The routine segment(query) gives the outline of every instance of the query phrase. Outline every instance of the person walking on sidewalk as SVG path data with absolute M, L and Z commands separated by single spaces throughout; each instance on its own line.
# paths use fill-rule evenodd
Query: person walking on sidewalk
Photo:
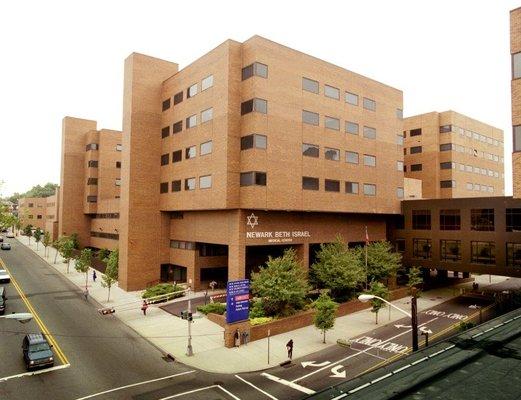
M 291 338 L 286 345 L 288 356 L 289 360 L 292 360 L 293 345 L 293 341 Z
M 93 269 L 92 279 L 94 283 L 95 282 L 97 277 L 96 271 L 97 270 Z
M 147 316 L 146 315 L 146 313 L 148 306 L 148 305 L 146 301 L 147 300 L 144 300 L 142 306 L 141 305 L 141 309 L 143 313 L 143 315 Z

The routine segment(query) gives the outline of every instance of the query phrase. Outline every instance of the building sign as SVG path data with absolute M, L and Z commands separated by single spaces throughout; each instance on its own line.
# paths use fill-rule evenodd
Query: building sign
M 246 233 L 246 239 L 265 239 L 269 243 L 285 243 L 292 242 L 296 238 L 310 238 L 311 236 L 309 231 L 305 230 L 294 230 L 292 231 L 262 231 L 258 232 L 248 231 Z M 259 217 L 253 213 L 247 217 L 246 225 L 253 229 L 259 224 Z
M 227 285 L 226 310 L 226 322 L 229 323 L 246 320 L 249 318 L 249 291 L 250 283 L 248 279 L 243 279 L 245 280 L 228 281 Z

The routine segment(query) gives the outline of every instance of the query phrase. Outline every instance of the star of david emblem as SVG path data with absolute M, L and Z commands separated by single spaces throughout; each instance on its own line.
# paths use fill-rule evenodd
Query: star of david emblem
M 249 216 L 247 216 L 247 225 L 251 227 L 252 229 L 256 226 L 258 225 L 258 217 L 254 214 L 253 213 Z

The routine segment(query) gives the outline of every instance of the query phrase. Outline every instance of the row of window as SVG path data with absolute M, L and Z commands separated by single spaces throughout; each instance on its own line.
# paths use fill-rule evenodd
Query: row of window
M 201 92 L 206 90 L 213 86 L 214 81 L 213 79 L 213 75 L 210 75 L 201 80 Z M 186 99 L 191 98 L 198 94 L 198 83 L 194 83 L 186 89 Z M 184 91 L 180 91 L 173 96 L 173 105 L 177 105 L 183 101 Z M 169 99 L 164 100 L 162 104 L 162 111 L 165 111 L 171 108 L 171 98 L 167 98 Z
M 99 232 L 91 231 L 90 234 L 91 237 L 95 237 L 108 239 L 115 240 L 119 240 L 119 234 L 109 233 L 103 232 Z
M 518 125 L 513 127 L 513 146 L 514 152 L 521 151 L 521 125 Z
M 34 215 L 28 215 L 28 217 L 27 215 L 28 219 L 34 219 Z M 42 219 L 42 215 L 37 215 L 37 219 Z
M 86 145 L 86 151 L 93 150 L 99 150 L 99 144 L 97 143 L 91 143 Z M 117 151 L 121 152 L 122 150 L 122 144 L 116 144 L 115 149 Z
M 119 219 L 120 215 L 119 213 L 98 213 L 100 214 L 95 214 L 91 215 L 91 218 L 94 219 Z
M 446 143 L 438 145 L 440 152 L 449 151 L 454 151 L 467 154 L 472 155 L 476 157 L 482 158 L 499 163 L 503 163 L 504 161 L 503 157 L 493 154 L 479 150 L 457 144 L 451 143 Z
M 98 168 L 99 164 L 98 160 L 88 160 L 88 167 L 93 168 Z M 116 168 L 121 168 L 121 161 L 116 161 L 115 164 Z
M 502 146 L 503 142 L 494 138 L 489 137 L 454 125 L 444 125 L 439 127 L 439 133 L 450 133 L 459 134 L 460 137 L 464 137 L 492 145 L 497 146 Z
M 200 124 L 211 121 L 213 118 L 213 107 L 201 111 L 200 116 Z M 185 129 L 189 129 L 197 126 L 198 122 L 198 114 L 193 114 L 185 119 Z M 183 120 L 180 120 L 172 125 L 172 134 L 180 133 L 183 129 Z M 164 138 L 168 137 L 170 134 L 170 125 L 165 127 L 161 131 L 161 137 Z
M 88 177 L 87 180 L 87 185 L 98 185 L 98 178 L 90 177 Z M 121 180 L 120 178 L 116 178 L 115 181 L 115 186 L 121 186 Z
M 199 177 L 199 189 L 207 189 L 211 188 L 212 184 L 212 175 L 205 175 Z M 184 179 L 184 191 L 191 191 L 196 189 L 196 179 L 197 178 L 193 177 L 188 178 Z M 180 192 L 182 185 L 182 180 L 175 180 L 171 182 L 171 192 Z M 160 185 L 160 194 L 169 193 L 169 182 L 161 182 Z
M 201 156 L 206 155 L 212 153 L 213 149 L 213 141 L 207 141 L 199 145 L 199 155 Z M 196 145 L 185 148 L 185 160 L 192 159 L 197 156 L 197 147 Z M 172 163 L 174 163 L 182 161 L 183 150 L 177 150 L 172 153 Z M 170 152 L 165 154 L 161 155 L 160 162 L 162 166 L 168 165 L 170 162 Z
M 302 145 L 302 152 L 303 156 L 309 157 L 318 158 L 320 153 L 320 149 L 319 145 L 304 143 Z M 325 159 L 335 161 L 340 161 L 340 151 L 339 149 L 324 147 L 324 155 Z M 359 153 L 350 151 L 345 151 L 345 160 L 347 163 L 358 164 L 359 162 Z M 363 165 L 375 167 L 376 165 L 376 156 L 367 154 L 363 154 Z M 403 167 L 403 163 L 399 162 L 398 168 Z
M 440 169 L 444 170 L 445 169 L 457 169 L 462 172 L 466 172 L 473 173 L 496 178 L 499 178 L 500 176 L 499 172 L 490 169 L 482 168 L 470 165 L 463 164 L 454 162 L 440 162 Z M 421 171 L 421 164 L 415 164 L 420 166 L 420 169 L 416 169 Z M 411 164 L 411 172 L 413 170 Z
M 466 185 L 466 189 L 469 190 L 474 191 L 478 191 L 491 193 L 495 192 L 493 186 L 486 185 L 482 185 L 477 183 L 473 183 L 467 182 Z M 456 181 L 454 180 L 441 180 L 440 183 L 440 188 L 456 188 L 457 186 Z
M 314 112 L 306 110 L 302 110 L 302 122 L 309 125 L 318 126 L 320 125 L 320 117 L 319 113 Z M 340 119 L 334 117 L 328 116 L 324 116 L 324 127 L 328 129 L 340 131 Z M 349 121 L 345 121 L 345 132 L 351 134 L 355 135 L 359 135 L 360 128 L 358 123 L 353 122 Z M 364 138 L 371 139 L 376 139 L 377 132 L 375 128 L 366 126 L 363 126 L 362 133 Z
M 186 241 L 174 240 L 170 240 L 170 248 L 176 249 L 191 250 L 198 250 L 199 256 L 203 257 L 218 256 L 224 256 L 228 255 L 228 246 L 224 245 L 211 244 L 207 243 L 199 243 Z

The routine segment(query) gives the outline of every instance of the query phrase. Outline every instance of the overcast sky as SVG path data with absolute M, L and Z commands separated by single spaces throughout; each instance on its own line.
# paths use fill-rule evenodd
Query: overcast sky
M 133 51 L 180 63 L 180 69 L 229 38 L 242 41 L 257 34 L 403 90 L 405 116 L 432 111 L 455 110 L 504 130 L 506 194 L 511 194 L 511 113 L 510 90 L 509 11 L 521 5 L 521 0 L 452 0 L 420 1 L 416 0 L 270 1 L 173 1 L 94 0 L 86 1 L 22 1 L 0 0 L 0 180 L 5 182 L 1 195 L 26 191 L 34 185 L 49 182 L 60 183 L 61 118 L 65 115 L 97 120 L 99 128 L 122 130 L 122 103 L 123 61 Z

